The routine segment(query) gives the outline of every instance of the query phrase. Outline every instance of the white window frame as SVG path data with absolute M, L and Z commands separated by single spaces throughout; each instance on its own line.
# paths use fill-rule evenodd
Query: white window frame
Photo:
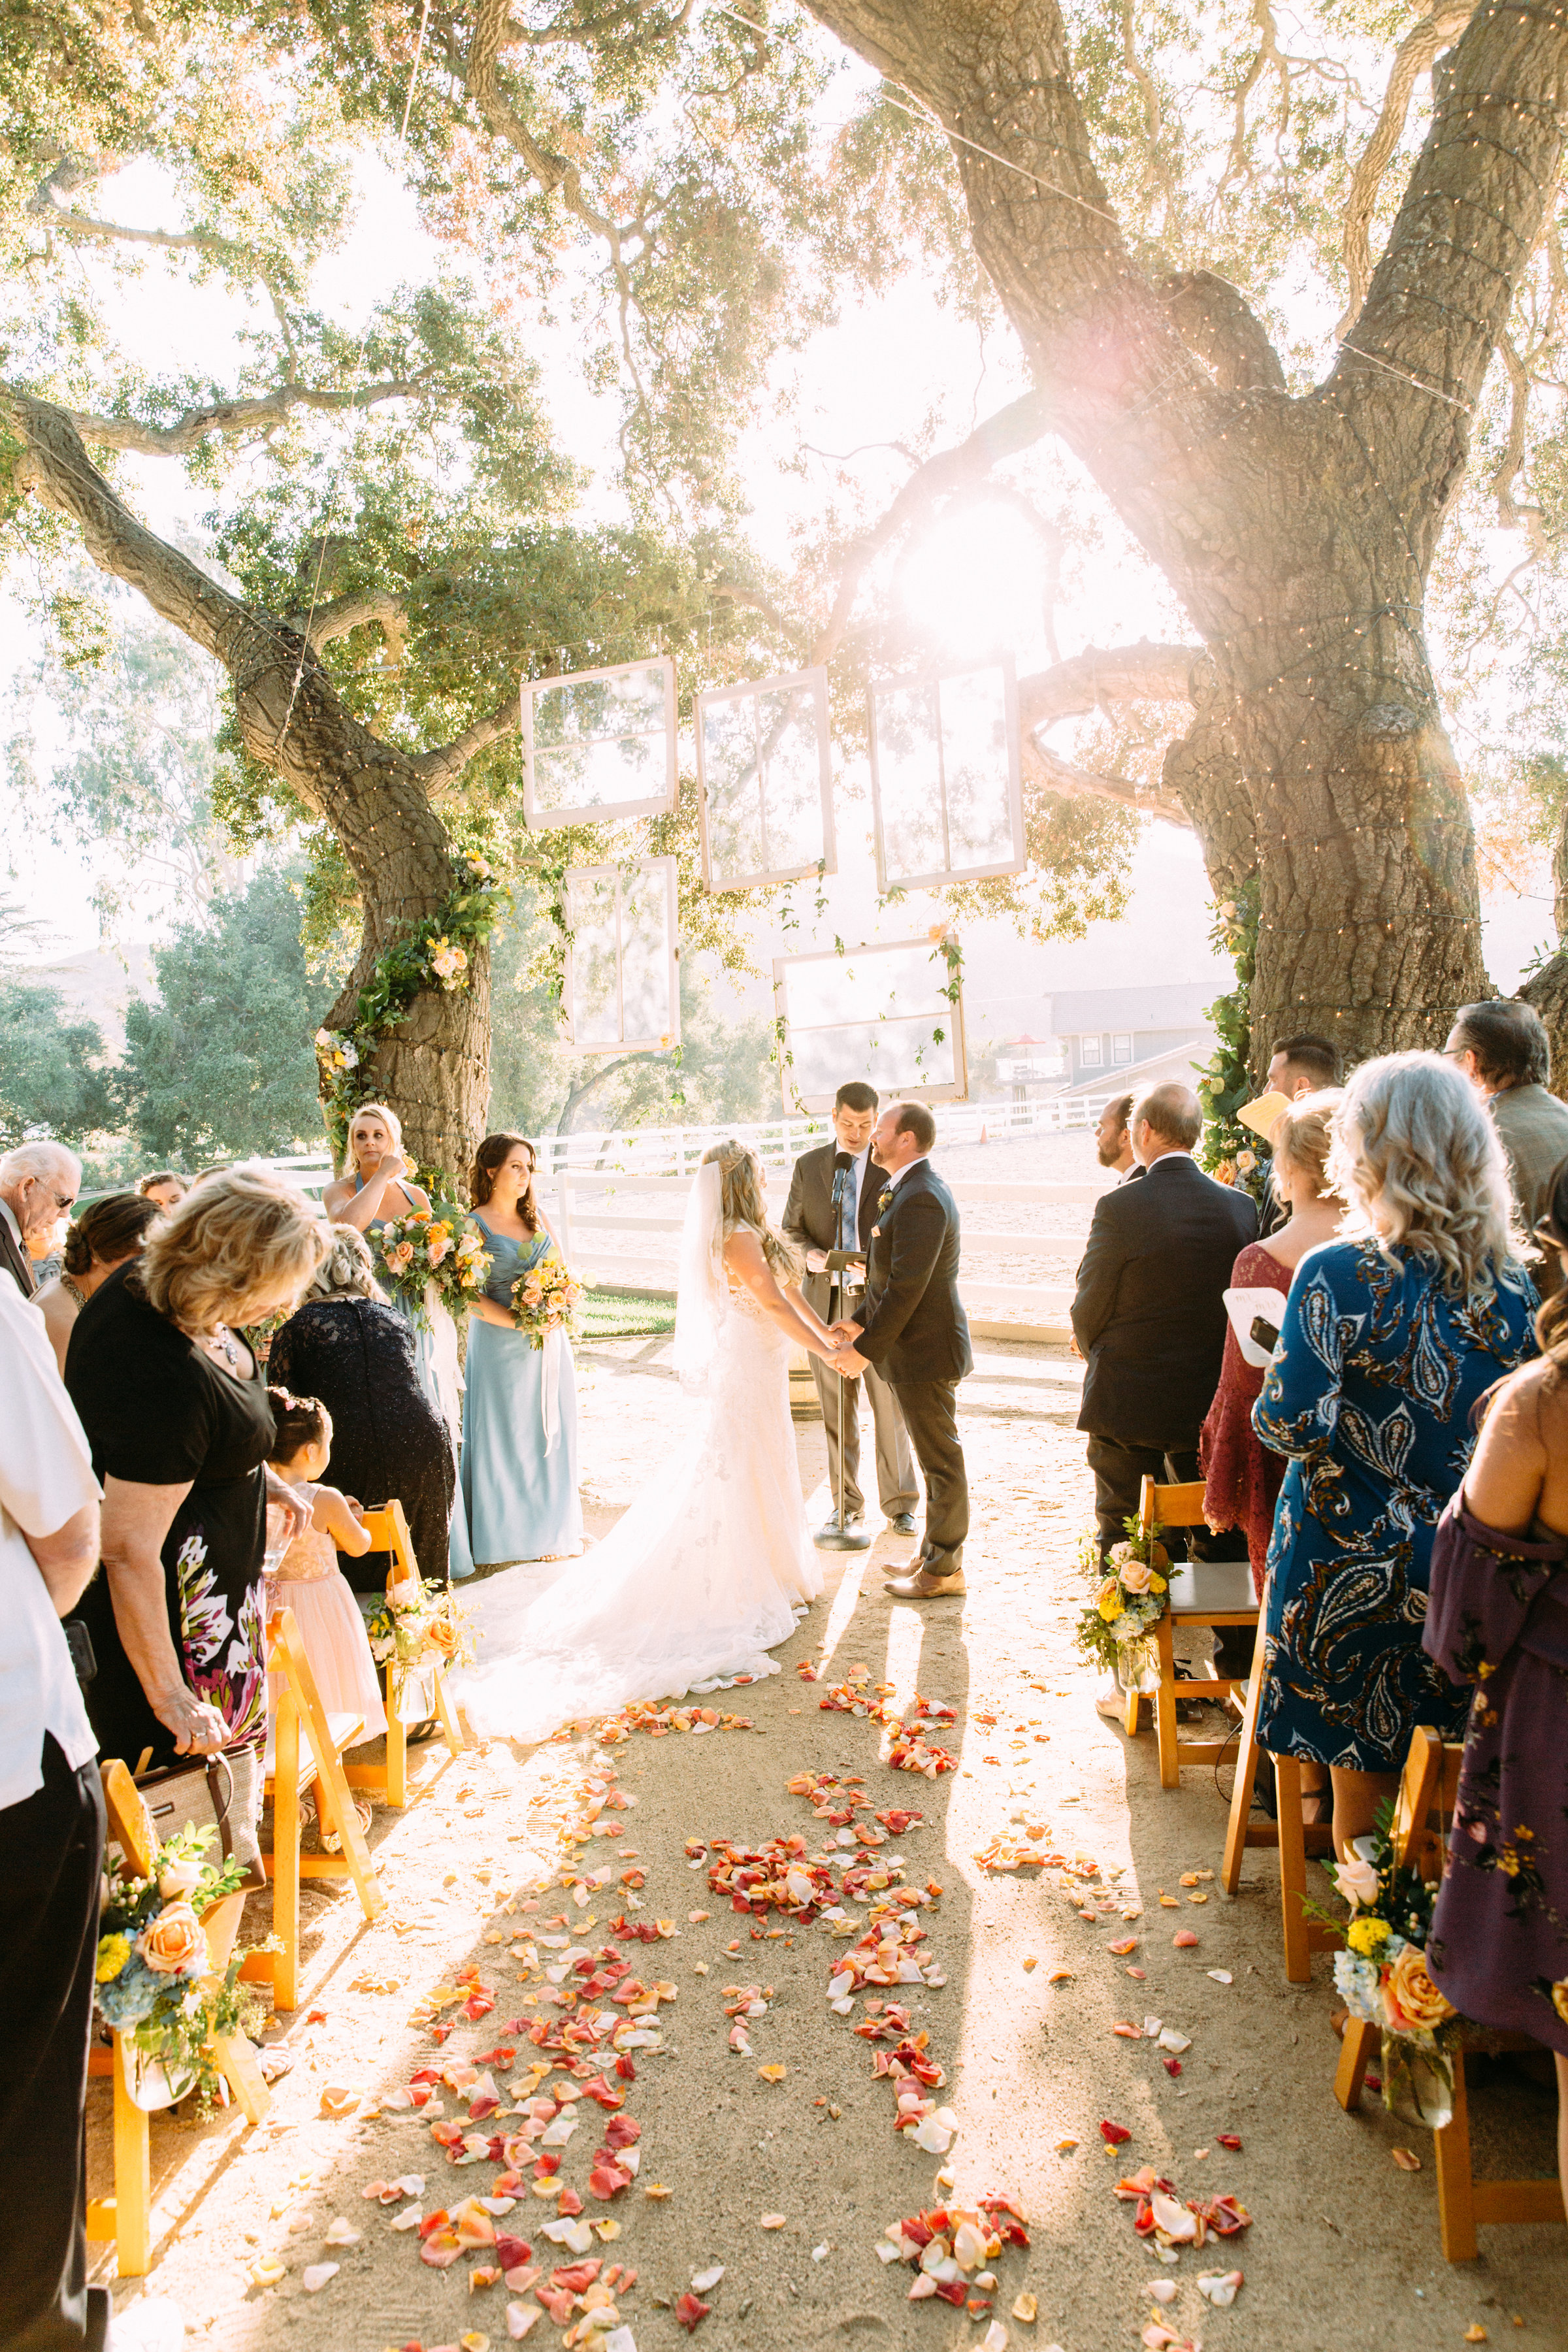
M 941 958 L 940 942 L 927 934 L 915 938 L 864 944 L 839 954 L 837 950 L 777 958 L 773 963 L 775 1013 L 781 1044 L 781 1091 L 785 1113 L 831 1111 L 837 1087 L 819 1094 L 803 1094 L 794 1086 L 790 1054 L 793 1036 L 858 1024 L 837 1022 L 806 1024 L 798 1033 L 789 1020 L 788 981 L 790 972 L 805 965 L 831 961 L 847 965 L 914 949 L 926 949 L 933 958 Z M 930 1102 L 967 1100 L 968 1094 L 965 1034 L 960 978 L 960 995 L 954 1000 L 942 999 L 945 1009 L 940 1021 L 952 1043 L 953 1078 L 938 1084 L 900 1086 L 895 1097 Z M 884 1103 L 890 1098 L 887 1086 L 877 1087 Z M 869 1029 L 880 1025 L 881 1016 L 864 1024 Z
M 522 681 L 521 691 L 521 725 L 524 772 L 524 818 L 529 829 L 541 831 L 645 815 L 674 814 L 679 790 L 677 747 L 677 697 L 675 666 L 670 656 L 659 656 L 637 661 Z M 550 692 L 654 669 L 662 672 L 664 689 L 665 783 L 661 792 L 622 800 L 542 809 L 538 804 L 535 782 L 535 709 L 539 698 Z M 590 741 L 613 741 L 629 739 L 612 733 L 583 740 Z M 540 745 L 541 752 L 560 748 Z
M 889 888 L 942 887 L 957 881 L 999 877 L 1022 872 L 1028 862 L 1024 831 L 1019 711 L 1016 670 L 1011 656 L 925 676 L 892 677 L 872 682 L 868 690 L 875 846 L 879 890 L 885 895 Z M 1008 759 L 1007 809 L 1014 854 L 1002 861 L 959 866 L 952 866 L 941 720 L 942 686 L 946 681 L 973 677 L 998 669 L 1003 677 Z M 936 772 L 931 781 L 940 805 L 945 865 L 923 873 L 893 873 L 889 868 L 882 807 L 878 726 L 878 699 L 892 692 L 905 692 L 923 685 L 933 694 L 936 709 Z
M 1111 1033 L 1111 1061 L 1113 1066 L 1130 1064 L 1133 1058 L 1133 1033 Z
M 694 719 L 700 799 L 700 852 L 704 886 L 710 893 L 780 884 L 816 873 L 837 873 L 833 801 L 826 667 L 818 667 L 728 688 L 700 690 L 695 698 Z M 757 732 L 761 698 L 766 693 L 805 691 L 813 695 L 816 727 L 822 828 L 822 857 L 786 868 L 768 860 L 768 794 L 763 750 Z M 752 872 L 715 874 L 709 824 L 710 793 L 704 721 L 710 708 L 745 701 L 751 702 L 756 760 L 752 772 L 764 854 L 763 866 Z
M 563 1008 L 566 1037 L 575 1051 L 585 1054 L 658 1051 L 680 1043 L 679 969 L 677 860 L 673 856 L 568 868 L 563 878 L 563 901 L 569 929 L 563 986 Z M 624 908 L 626 877 L 640 872 L 663 876 L 668 966 L 668 1001 L 671 1028 L 656 1035 L 632 1036 L 626 1035 L 624 962 L 625 950 Z M 613 878 L 616 886 L 616 982 L 619 1035 L 612 1039 L 579 1040 L 575 1031 L 581 1025 L 576 1013 L 574 961 L 571 936 L 574 886 Z
M 1100 1068 L 1105 1066 L 1101 1036 L 1098 1034 L 1083 1034 L 1079 1041 L 1079 1055 L 1080 1066 L 1087 1068 Z

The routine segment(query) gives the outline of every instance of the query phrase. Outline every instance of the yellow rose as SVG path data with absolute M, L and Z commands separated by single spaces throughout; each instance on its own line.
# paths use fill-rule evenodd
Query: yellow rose
M 1156 1573 L 1152 1572 L 1149 1580 L 1149 1591 L 1156 1594 L 1164 1592 L 1168 1588 L 1166 1579 Z
M 192 1905 L 184 1901 L 168 1904 L 149 1924 L 137 1941 L 137 1950 L 148 1968 L 155 1972 L 173 1975 L 187 1975 L 204 1970 L 207 1964 L 207 1948 L 205 1934 Z
M 1096 1606 L 1102 1619 L 1109 1623 L 1124 1613 L 1119 1583 L 1115 1578 L 1107 1578 L 1097 1597 Z
M 1364 1957 L 1375 1958 L 1389 1937 L 1391 1929 L 1387 1922 L 1380 1918 L 1364 1916 L 1352 1920 L 1346 1931 L 1346 1940 L 1351 1949 Z
M 95 1974 L 97 1983 L 103 1984 L 110 1982 L 121 1973 L 131 1955 L 131 1942 L 126 1935 L 116 1933 L 102 1937 L 99 1942 Z
M 1432 1978 L 1424 1949 L 1407 1943 L 1394 1959 L 1385 1990 L 1391 2021 L 1397 2027 L 1402 2023 L 1416 2030 L 1432 2031 L 1456 2012 Z

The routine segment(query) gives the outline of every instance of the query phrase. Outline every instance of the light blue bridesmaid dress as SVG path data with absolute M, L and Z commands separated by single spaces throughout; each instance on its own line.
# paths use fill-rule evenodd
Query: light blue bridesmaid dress
M 432 1336 L 423 1321 L 416 1318 L 405 1293 L 387 1281 L 382 1285 L 387 1304 L 409 1325 L 414 1334 L 416 1376 L 423 1392 L 448 1428 L 457 1452 L 457 1434 L 449 1430 L 436 1375 Z M 472 1576 L 475 1565 L 466 1521 L 462 1482 L 459 1475 L 454 1492 L 448 1542 L 448 1574 L 454 1581 Z M 367 1232 L 378 1233 L 389 1220 L 379 1217 L 372 1220 Z M 363 1181 L 355 1172 L 355 1191 L 363 1190 Z M 402 1186 L 408 1207 L 416 1205 Z
M 576 1391 L 571 1347 L 559 1338 L 539 1350 L 521 1331 L 505 1329 L 475 1316 L 468 1322 L 460 1493 L 476 1561 L 485 1564 L 531 1560 L 573 1553 L 582 1546 L 584 1530 L 578 1484 Z M 521 1244 L 491 1230 L 475 1212 L 493 1263 L 485 1293 L 499 1305 L 510 1308 L 511 1286 L 553 1246 L 547 1232 Z M 555 1428 L 546 1435 L 547 1381 Z

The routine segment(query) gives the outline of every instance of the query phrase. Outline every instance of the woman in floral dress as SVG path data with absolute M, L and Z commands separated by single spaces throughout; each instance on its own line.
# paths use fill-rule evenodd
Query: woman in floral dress
M 1268 1556 L 1265 1678 L 1257 1730 L 1261 1747 L 1331 1767 L 1336 1852 L 1373 1828 L 1379 1806 L 1394 1794 L 1415 1727 L 1427 1723 L 1457 1738 L 1468 1706 L 1422 1651 L 1434 1528 L 1469 1464 L 1471 1405 L 1533 1349 L 1534 1287 L 1514 1252 L 1507 1166 L 1496 1130 L 1475 1093 L 1451 1063 L 1434 1054 L 1401 1054 L 1366 1063 L 1352 1076 L 1336 1113 L 1328 1176 L 1349 1204 L 1343 1237 L 1309 1253 L 1295 1270 L 1278 1347 L 1252 1418 L 1260 1443 L 1289 1459 Z

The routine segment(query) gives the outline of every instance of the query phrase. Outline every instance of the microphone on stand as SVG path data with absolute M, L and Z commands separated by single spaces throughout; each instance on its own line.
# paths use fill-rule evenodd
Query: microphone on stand
M 841 1147 L 835 1156 L 832 1194 L 835 1241 L 828 1254 L 829 1303 L 828 1323 L 836 1322 L 843 1313 L 847 1254 L 842 1247 L 844 1204 L 853 1180 L 855 1155 Z M 861 1550 L 868 1548 L 872 1539 L 862 1528 L 849 1529 L 845 1525 L 845 1474 L 844 1453 L 845 1411 L 844 1381 L 838 1380 L 838 1507 L 836 1520 L 815 1534 L 816 1547 L 834 1550 Z

